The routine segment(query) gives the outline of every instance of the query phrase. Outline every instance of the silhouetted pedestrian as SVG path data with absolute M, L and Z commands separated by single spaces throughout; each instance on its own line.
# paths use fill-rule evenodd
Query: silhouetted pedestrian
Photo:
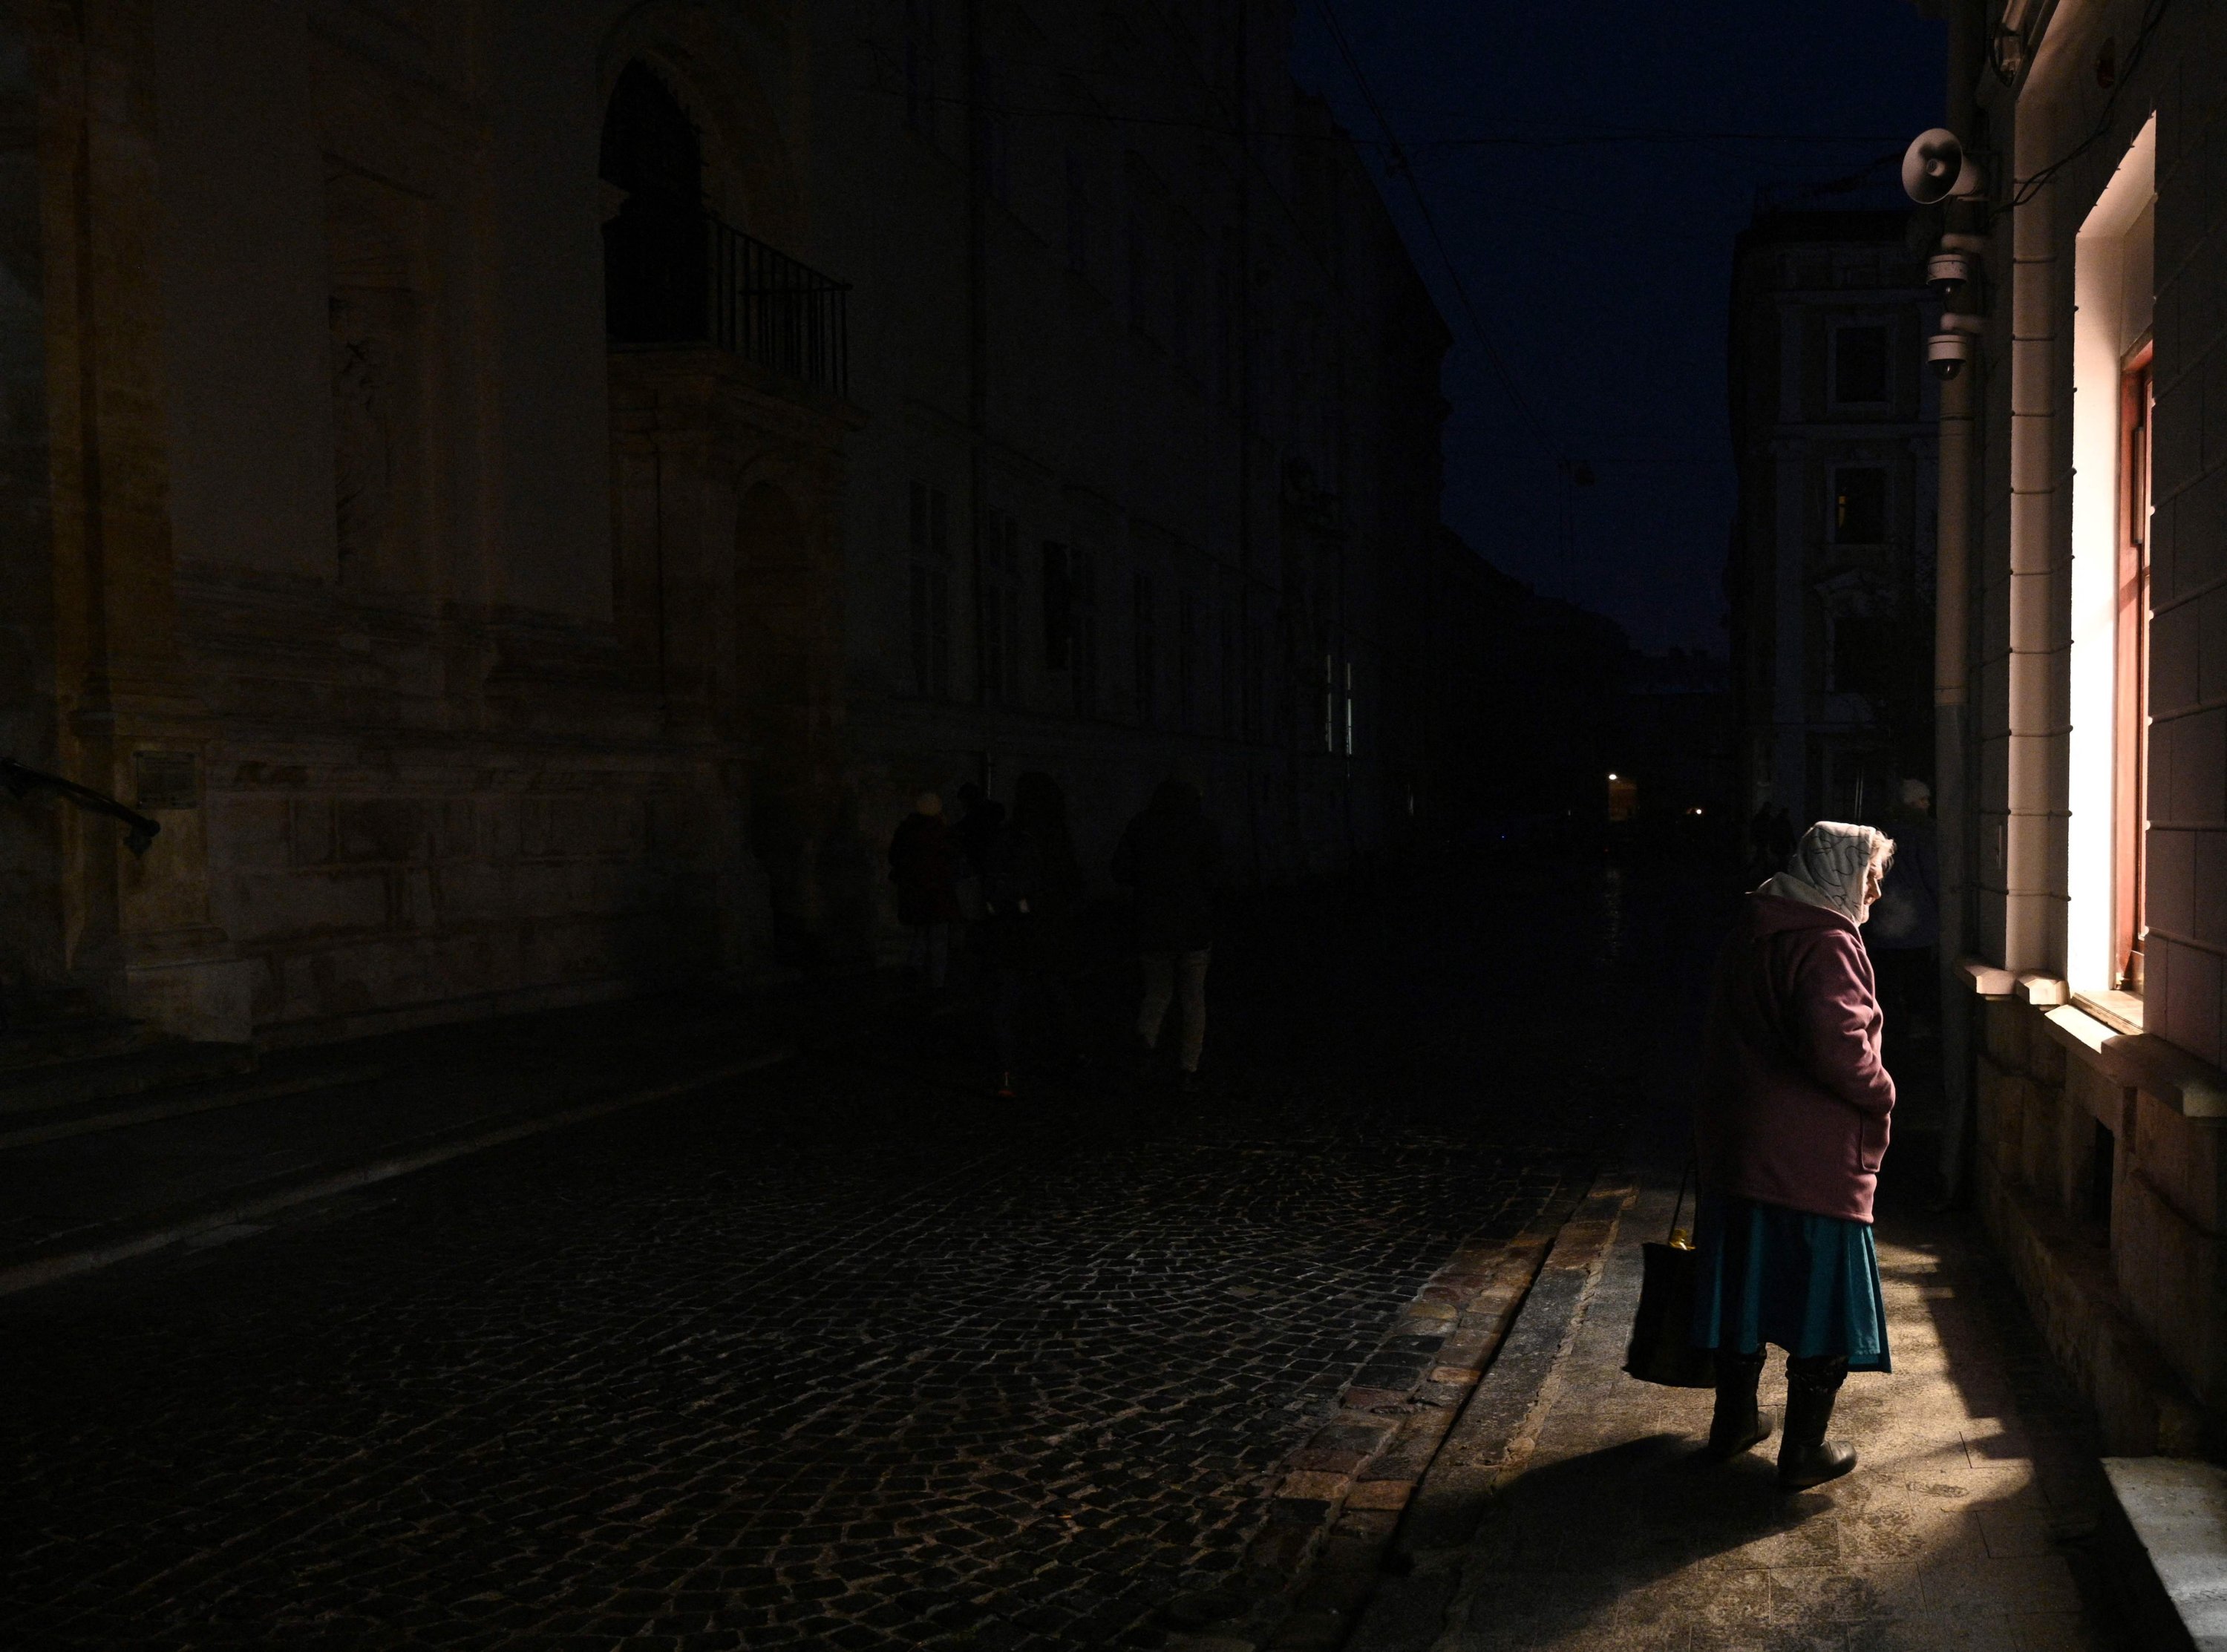
M 1787 807 L 1779 806 L 1771 817 L 1767 846 L 1771 864 L 1774 869 L 1784 865 L 1794 855 L 1797 840 L 1796 829 Z
M 1113 876 L 1133 890 L 1135 939 L 1142 966 L 1143 988 L 1137 1027 L 1141 1071 L 1152 1072 L 1171 998 L 1182 1017 L 1178 1058 L 1184 1088 L 1195 1088 L 1205 1030 L 1205 980 L 1213 943 L 1213 902 L 1221 865 L 1220 839 L 1195 787 L 1179 779 L 1162 781 L 1148 807 L 1128 823 L 1114 858 Z
M 962 854 L 959 842 L 944 820 L 940 795 L 924 791 L 916 800 L 914 812 L 897 825 L 887 854 L 897 890 L 898 918 L 912 933 L 911 962 L 930 987 L 941 991 L 947 983 L 952 930 L 962 916 L 957 891 Z
M 1002 826 L 1005 817 L 1003 807 L 987 797 L 979 784 L 963 782 L 957 793 L 961 817 L 951 829 L 961 852 L 959 897 L 964 917 L 971 923 L 981 918 L 981 881 L 990 844 Z
M 1751 882 L 1758 882 L 1771 875 L 1782 862 L 1772 854 L 1773 831 L 1771 807 L 1767 801 L 1759 805 L 1747 824 L 1748 850 L 1747 864 L 1752 870 Z
M 1930 787 L 1921 779 L 1905 779 L 1900 784 L 1898 803 L 1890 820 L 1897 847 L 1894 860 L 1866 929 L 1866 941 L 1878 971 L 1881 1003 L 1901 1038 L 1930 1035 L 1937 1021 L 1937 974 L 1939 918 L 1938 838 L 1932 818 Z
M 1018 821 L 1007 821 L 1001 805 L 984 799 L 969 820 L 982 820 L 982 912 L 970 934 L 975 964 L 1000 1099 L 1011 1100 L 1020 1088 L 1020 1006 L 1027 981 L 1040 966 L 1040 930 L 1044 889 L 1043 845 Z
M 1074 1055 L 1076 1017 L 1058 970 L 1064 961 L 1069 926 L 1080 901 L 1081 875 L 1068 834 L 1063 793 L 1048 775 L 1030 772 L 1017 781 L 1013 814 L 1009 824 L 999 812 L 983 841 L 983 915 L 974 930 L 999 1094 L 1009 1100 L 1018 1093 L 1024 1043 L 1040 1050 L 1055 1042 L 1069 1061 Z M 1035 1024 L 1024 1021 L 1029 1011 L 1050 1011 Z
M 1787 1350 L 1788 1402 L 1777 1467 L 1781 1485 L 1798 1489 L 1845 1475 L 1856 1464 L 1854 1449 L 1825 1438 L 1841 1384 L 1848 1370 L 1891 1370 L 1886 1319 L 1872 1228 L 1873 1196 L 1897 1092 L 1881 1059 L 1882 1016 L 1860 928 L 1876 900 L 1896 845 L 1874 827 L 1823 821 L 1811 827 L 1785 868 L 1752 893 L 1715 966 L 1695 1123 L 1701 1197 L 1697 1215 L 1694 1345 L 1715 1351 L 1716 1399 L 1708 1445 L 1715 1455 L 1729 1458 L 1768 1437 L 1756 1400 L 1767 1343 Z
M 1051 775 L 1033 771 L 1022 774 L 1015 783 L 1013 820 L 1017 831 L 1034 846 L 1039 866 L 1034 911 L 1040 922 L 1043 957 L 1049 962 L 1071 962 L 1074 922 L 1082 906 L 1086 882 L 1072 843 L 1063 790 Z

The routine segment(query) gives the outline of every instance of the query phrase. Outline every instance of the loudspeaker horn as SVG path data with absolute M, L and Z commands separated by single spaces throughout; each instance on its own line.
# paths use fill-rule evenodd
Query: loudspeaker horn
M 1931 205 L 1953 198 L 1967 198 L 1980 195 L 1985 188 L 1982 171 L 1952 131 L 1938 128 L 1922 132 L 1909 146 L 1902 163 L 1901 179 L 1907 195 L 1920 204 Z

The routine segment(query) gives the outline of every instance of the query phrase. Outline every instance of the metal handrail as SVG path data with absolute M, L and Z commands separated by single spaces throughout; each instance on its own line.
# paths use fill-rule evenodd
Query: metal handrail
M 134 811 L 112 797 L 59 775 L 29 768 L 10 758 L 0 757 L 0 783 L 12 797 L 21 799 L 33 790 L 48 790 L 89 812 L 117 820 L 127 826 L 125 846 L 137 856 L 143 856 L 162 828 L 160 823 Z

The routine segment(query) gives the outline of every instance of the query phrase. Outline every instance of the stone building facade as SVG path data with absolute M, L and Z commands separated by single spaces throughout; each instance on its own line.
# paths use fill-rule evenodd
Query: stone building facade
M 1784 807 L 1796 820 L 1880 819 L 1904 777 L 1930 779 L 1930 641 L 1937 496 L 1933 385 L 1924 371 L 1924 297 L 1905 211 L 1787 208 L 1761 211 L 1736 242 L 1727 367 L 1739 499 L 1727 565 L 1740 810 Z
M 1434 807 L 1433 752 L 1466 762 L 1461 743 L 1429 730 L 1419 654 L 1436 547 L 1444 329 L 1350 145 L 1288 75 L 1288 0 L 1107 10 L 986 0 L 12 0 L 0 14 L 0 373 L 8 401 L 0 749 L 142 807 L 163 830 L 141 858 L 111 823 L 33 799 L 0 811 L 0 971 L 16 1001 L 224 1038 L 307 1039 L 873 953 L 890 926 L 881 848 L 916 791 L 1046 769 L 1066 787 L 1086 863 L 1171 769 L 1196 779 L 1250 875 L 1273 878 L 1371 853 Z
M 1942 231 L 1979 261 L 1950 325 L 1977 341 L 1972 366 L 1944 386 L 1937 724 L 1943 779 L 1944 949 L 1973 1047 L 1951 1071 L 1969 1080 L 1977 1126 L 1971 1173 L 1981 1203 L 2058 1356 L 2096 1403 L 2118 1451 L 2217 1451 L 2227 1415 L 2227 1042 L 2222 1012 L 2227 909 L 2227 135 L 2218 67 L 2227 48 L 2227 10 L 2064 0 L 2054 6 L 1951 4 L 1950 124 L 1989 174 L 1981 196 L 1949 202 Z
M 1420 709 L 1396 725 L 1425 743 L 1410 767 L 1431 779 L 1430 807 L 1418 810 L 1414 827 L 1433 846 L 1533 843 L 1597 833 L 1604 820 L 1604 775 L 1622 762 L 1662 763 L 1675 761 L 1675 751 L 1653 742 L 1663 729 L 1634 727 L 1626 688 L 1632 649 L 1620 626 L 1603 616 L 1547 596 L 1493 565 L 1451 530 L 1442 530 L 1421 611 L 1428 622 L 1403 641 L 1401 688 Z

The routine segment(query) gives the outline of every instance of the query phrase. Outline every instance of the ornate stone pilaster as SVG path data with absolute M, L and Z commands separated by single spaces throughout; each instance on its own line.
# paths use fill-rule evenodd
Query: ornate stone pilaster
M 21 968 L 41 985 L 67 988 L 100 1008 L 193 1036 L 246 1038 L 248 1030 L 247 974 L 210 914 L 202 789 L 214 730 L 180 660 L 168 501 L 151 0 L 54 0 L 27 10 L 38 175 L 38 264 L 48 499 L 44 548 L 26 551 L 52 596 L 40 647 L 53 673 L 43 729 L 23 731 L 68 776 L 150 808 L 164 831 L 143 858 L 130 855 L 112 822 L 70 813 L 54 815 L 54 933 L 24 936 Z

